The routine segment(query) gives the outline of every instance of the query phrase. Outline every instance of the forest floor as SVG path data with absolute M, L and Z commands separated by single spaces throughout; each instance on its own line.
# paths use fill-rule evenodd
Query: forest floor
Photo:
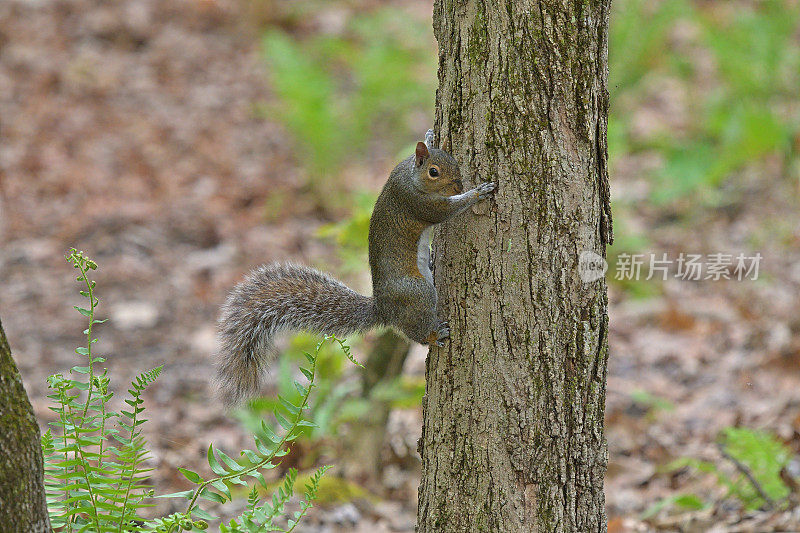
M 82 317 L 70 309 L 81 301 L 63 253 L 74 245 L 97 260 L 101 315 L 111 320 L 99 329 L 98 351 L 105 354 L 117 391 L 138 372 L 164 363 L 164 373 L 146 394 L 149 417 L 146 434 L 153 451 L 153 483 L 161 493 L 188 489 L 176 467 L 207 471 L 204 456 L 209 442 L 232 453 L 250 444 L 245 431 L 214 399 L 212 357 L 215 347 L 215 317 L 228 289 L 253 265 L 280 259 L 337 264 L 333 247 L 315 237 L 316 228 L 347 213 L 322 213 L 305 199 L 293 147 L 279 123 L 259 117 L 253 106 L 272 98 L 256 33 L 245 21 L 247 4 L 222 0 L 142 0 L 134 2 L 67 0 L 13 1 L 0 2 L 0 316 L 42 425 L 50 419 L 45 378 L 77 364 L 72 348 L 81 344 Z M 800 221 L 797 182 L 782 179 L 780 164 L 767 160 L 757 175 L 738 176 L 739 201 L 693 213 L 690 225 L 647 205 L 645 173 L 655 162 L 646 154 L 621 157 L 612 173 L 612 200 L 636 205 L 625 214 L 626 224 L 647 236 L 649 250 L 656 254 L 760 252 L 759 280 L 641 282 L 649 294 L 636 296 L 622 283 L 610 283 L 610 353 L 606 411 L 609 458 L 606 494 L 610 531 L 682 530 L 779 531 L 800 530 L 798 511 L 747 513 L 724 496 L 725 488 L 690 468 L 664 469 L 672 461 L 685 457 L 708 461 L 734 473 L 716 443 L 720 431 L 733 425 L 768 430 L 797 454 L 800 449 Z M 393 412 L 388 428 L 393 458 L 374 497 L 316 506 L 301 531 L 413 531 L 419 470 L 413 466 L 421 419 L 418 407 Z M 685 112 L 664 86 L 636 112 L 643 122 L 674 124 Z M 664 498 L 683 493 L 699 494 L 711 506 L 644 521 L 640 515 Z M 423 376 L 425 351 L 415 349 L 405 368 L 410 375 Z M 384 174 L 355 173 L 347 178 L 377 191 Z M 362 276 L 352 282 L 365 291 L 368 284 Z M 159 502 L 157 512 L 170 511 L 170 502 Z M 269 202 L 278 191 L 283 202 Z

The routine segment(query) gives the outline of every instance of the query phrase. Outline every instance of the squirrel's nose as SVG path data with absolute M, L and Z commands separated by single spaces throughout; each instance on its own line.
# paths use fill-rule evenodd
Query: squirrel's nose
M 459 193 L 459 194 L 463 192 L 463 185 L 461 180 L 459 179 L 458 179 L 454 181 L 457 193 Z

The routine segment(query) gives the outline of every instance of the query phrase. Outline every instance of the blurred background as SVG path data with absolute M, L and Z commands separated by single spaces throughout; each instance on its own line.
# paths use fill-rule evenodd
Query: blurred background
M 268 398 L 230 416 L 220 408 L 211 385 L 216 313 L 227 292 L 250 268 L 267 261 L 291 259 L 329 270 L 362 292 L 369 292 L 365 237 L 372 203 L 388 173 L 432 124 L 438 51 L 432 34 L 430 1 L 319 0 L 3 0 L 0 13 L 0 315 L 40 422 L 48 422 L 46 376 L 77 364 L 72 348 L 81 344 L 82 317 L 70 308 L 82 300 L 64 253 L 73 245 L 97 260 L 101 325 L 99 346 L 119 390 L 136 373 L 163 363 L 164 373 L 146 395 L 154 483 L 161 494 L 189 488 L 176 467 L 207 471 L 204 455 L 209 442 L 233 454 L 250 443 L 247 430 L 272 407 Z M 610 249 L 610 360 L 606 411 L 609 461 L 606 491 L 610 531 L 800 530 L 800 202 L 800 6 L 797 1 L 614 0 L 611 20 L 609 154 L 616 241 Z M 317 424 L 283 462 L 304 472 L 320 464 L 336 464 L 303 531 L 413 531 L 419 470 L 416 446 L 420 432 L 425 352 L 381 331 L 349 340 L 364 372 L 333 351 L 322 354 L 321 383 L 311 416 Z M 650 253 L 675 259 L 682 253 L 762 255 L 757 280 L 681 280 L 672 265 L 667 279 L 644 280 Z M 287 391 L 297 373 L 297 362 L 316 339 L 303 336 L 285 340 L 267 392 Z M 615 265 L 628 254 L 645 254 L 642 280 L 615 279 Z M 171 511 L 170 501 L 158 501 L 153 513 Z

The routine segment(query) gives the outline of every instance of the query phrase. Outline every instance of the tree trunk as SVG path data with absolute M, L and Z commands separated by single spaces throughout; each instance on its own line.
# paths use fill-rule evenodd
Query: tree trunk
M 362 386 L 362 398 L 370 402 L 371 410 L 359 419 L 359 423 L 350 428 L 348 439 L 350 444 L 346 452 L 346 477 L 356 479 L 368 488 L 378 490 L 380 483 L 384 463 L 382 454 L 386 441 L 386 431 L 391 409 L 390 402 L 373 397 L 374 390 L 380 385 L 390 385 L 401 377 L 404 364 L 410 349 L 409 341 L 391 329 L 386 329 L 375 341 L 365 362 Z
M 605 279 L 583 282 L 578 272 L 579 254 L 585 250 L 603 256 L 611 238 L 606 139 L 607 111 L 607 41 L 609 0 L 583 2 L 435 0 L 434 31 L 439 44 L 439 82 L 436 124 L 439 139 L 461 164 L 465 187 L 489 180 L 500 183 L 494 200 L 478 204 L 472 211 L 438 228 L 434 243 L 437 250 L 436 283 L 440 296 L 440 316 L 449 320 L 452 337 L 443 348 L 432 347 L 427 362 L 427 391 L 423 406 L 422 479 L 419 491 L 418 532 L 514 532 L 545 531 L 594 532 L 606 530 L 603 483 L 608 454 L 603 430 L 607 357 L 607 301 Z
M 43 477 L 43 461 L 39 429 L 20 375 L 12 356 L 5 334 L 0 323 L 0 518 L 1 530 L 37 533 L 51 531 L 46 504 Z

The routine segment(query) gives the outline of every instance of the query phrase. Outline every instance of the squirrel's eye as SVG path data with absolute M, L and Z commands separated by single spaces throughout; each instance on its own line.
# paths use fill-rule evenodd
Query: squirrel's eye
M 439 176 L 439 169 L 435 167 L 431 167 L 428 172 L 431 177 L 435 177 L 434 178 Z

